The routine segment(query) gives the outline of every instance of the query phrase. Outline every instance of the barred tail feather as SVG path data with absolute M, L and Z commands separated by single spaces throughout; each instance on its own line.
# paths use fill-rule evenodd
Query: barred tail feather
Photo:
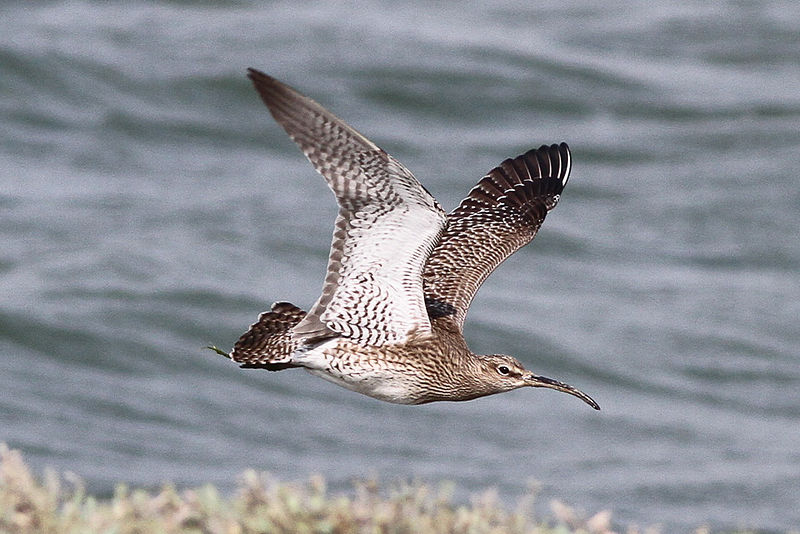
M 241 364 L 242 368 L 262 368 L 275 371 L 297 366 L 290 362 L 292 354 L 298 346 L 298 342 L 292 339 L 292 328 L 305 317 L 306 312 L 288 302 L 278 302 L 273 304 L 270 311 L 263 312 L 249 330 L 240 337 L 229 356 L 234 361 Z

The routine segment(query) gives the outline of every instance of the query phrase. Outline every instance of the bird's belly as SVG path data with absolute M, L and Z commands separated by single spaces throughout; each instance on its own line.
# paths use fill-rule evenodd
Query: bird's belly
M 415 404 L 419 401 L 417 395 L 413 395 L 407 386 L 399 384 L 395 378 L 380 376 L 380 374 L 366 373 L 362 372 L 357 374 L 348 373 L 344 374 L 325 370 L 306 368 L 309 373 L 345 388 L 383 401 L 401 404 Z
M 362 354 L 344 353 L 334 339 L 315 348 L 293 357 L 293 361 L 302 365 L 309 373 L 345 388 L 383 401 L 401 404 L 415 404 L 419 402 L 419 389 L 415 384 L 417 377 L 404 372 L 382 360 L 377 363 Z

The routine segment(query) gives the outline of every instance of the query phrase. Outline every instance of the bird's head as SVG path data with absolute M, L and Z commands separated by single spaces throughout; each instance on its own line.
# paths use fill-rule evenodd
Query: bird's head
M 596 410 L 600 409 L 599 405 L 588 395 L 569 385 L 547 377 L 537 375 L 528 370 L 515 358 L 505 355 L 487 355 L 480 358 L 486 387 L 492 388 L 494 394 L 527 386 L 554 389 L 578 397 Z

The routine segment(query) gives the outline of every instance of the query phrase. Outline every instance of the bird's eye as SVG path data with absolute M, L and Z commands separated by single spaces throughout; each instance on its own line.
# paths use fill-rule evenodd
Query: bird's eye
M 497 369 L 498 373 L 504 376 L 505 376 L 509 375 L 510 371 L 510 370 L 506 365 L 501 365 L 497 367 Z

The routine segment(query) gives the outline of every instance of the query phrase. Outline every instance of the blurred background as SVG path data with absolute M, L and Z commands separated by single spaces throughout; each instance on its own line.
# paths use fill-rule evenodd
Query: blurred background
M 618 524 L 661 525 L 670 532 L 706 525 L 784 530 L 800 525 L 800 282 L 800 187 L 800 4 L 790 1 L 677 2 L 558 0 L 420 4 L 403 0 L 382 2 L 147 1 L 3 3 L 0 17 L 0 440 L 21 451 L 34 467 L 74 471 L 96 492 L 108 495 L 118 481 L 149 488 L 171 480 L 184 487 L 210 482 L 233 492 L 238 474 L 250 467 L 293 481 L 321 472 L 335 488 L 347 489 L 354 478 L 453 480 L 464 494 L 495 486 L 510 506 L 537 481 L 541 506 L 556 497 L 589 513 L 609 508 Z M 248 66 L 264 70 L 320 101 L 407 165 L 449 211 L 485 173 L 502 160 L 544 143 L 568 141 L 575 159 L 569 187 L 535 241 L 501 266 L 482 288 L 468 317 L 466 334 L 473 351 L 515 354 L 531 369 L 577 386 L 595 397 L 604 409 L 597 413 L 573 397 L 544 390 L 523 390 L 465 403 L 410 407 L 385 404 L 338 388 L 300 371 L 245 371 L 202 347 L 211 342 L 227 349 L 272 301 L 286 300 L 308 309 L 321 289 L 336 204 L 324 182 L 271 118 L 244 75 Z

